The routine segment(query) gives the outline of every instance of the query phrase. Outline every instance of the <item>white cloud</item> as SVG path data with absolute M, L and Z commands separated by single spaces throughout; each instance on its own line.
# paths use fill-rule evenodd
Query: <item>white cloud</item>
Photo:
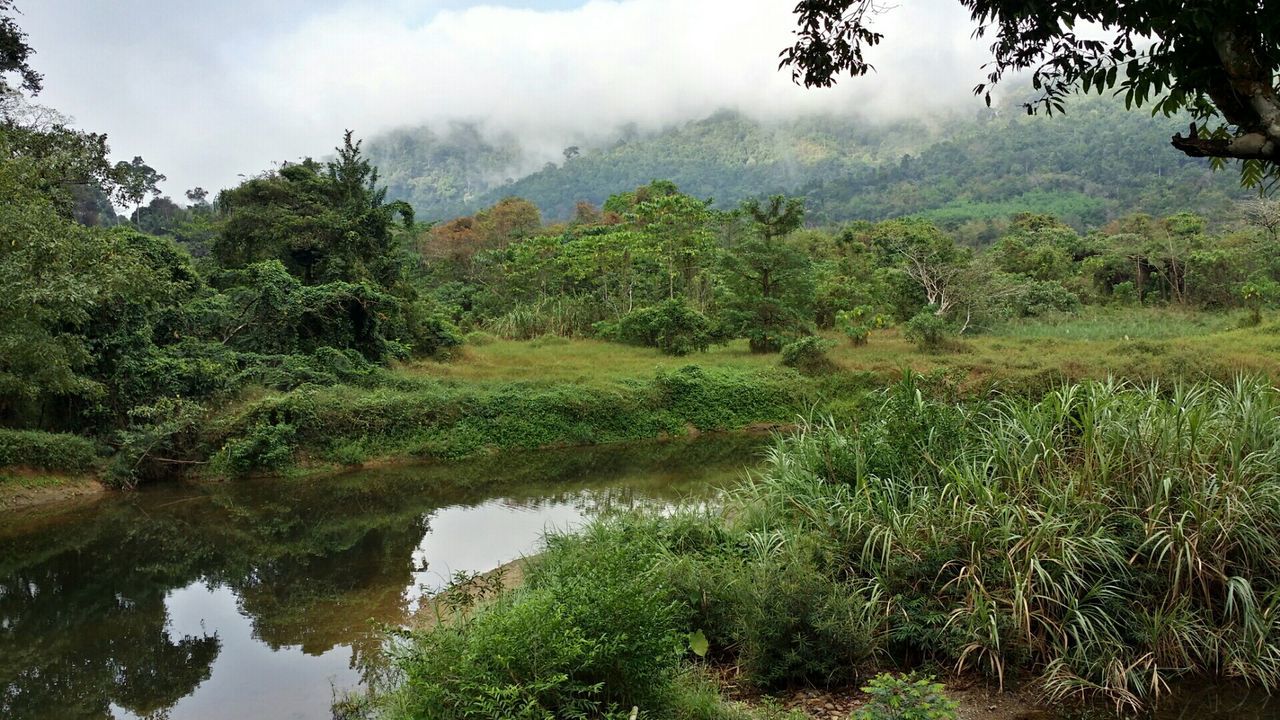
M 197 184 L 215 188 L 234 183 L 236 174 L 257 172 L 276 160 L 326 154 L 347 127 L 366 137 L 397 126 L 461 119 L 482 120 L 489 129 L 511 132 L 548 152 L 632 122 L 646 129 L 700 117 L 727 106 L 765 119 L 818 111 L 870 113 L 882 116 L 928 116 L 949 105 L 980 102 L 970 96 L 986 54 L 961 5 L 953 0 L 924 0 L 903 5 L 877 19 L 887 41 L 869 55 L 879 72 L 829 90 L 804 90 L 777 68 L 777 53 L 791 42 L 792 3 L 785 0 L 594 0 L 573 9 L 544 10 L 387 0 L 380 4 L 330 2 L 320 7 L 290 1 L 298 16 L 276 10 L 261 17 L 249 3 L 237 0 L 217 11 L 195 3 L 189 13 L 155 10 L 153 3 L 131 0 L 104 12 L 98 2 L 51 0 L 51 6 L 28 12 L 36 24 L 30 28 L 50 89 L 42 99 L 77 116 L 85 127 L 109 131 L 120 155 L 142 154 L 169 177 L 172 194 Z M 88 14 L 68 27 L 56 14 Z M 111 25 L 118 26 L 134 43 L 121 42 Z M 409 7 L 444 9 L 412 12 Z

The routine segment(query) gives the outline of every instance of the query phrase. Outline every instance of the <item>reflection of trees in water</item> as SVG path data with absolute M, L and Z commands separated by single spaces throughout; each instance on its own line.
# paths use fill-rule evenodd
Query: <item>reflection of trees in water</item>
M 0 539 L 0 719 L 107 717 L 112 703 L 141 716 L 159 717 L 208 678 L 221 646 L 216 636 L 174 636 L 167 626 L 166 595 L 198 581 L 232 589 L 257 638 L 272 648 L 299 647 L 304 653 L 321 654 L 343 644 L 352 648 L 352 666 L 367 677 L 377 669 L 383 638 L 369 620 L 395 625 L 408 617 L 413 552 L 422 544 L 433 508 L 489 501 L 487 489 L 499 484 L 513 505 L 531 510 L 569 503 L 585 514 L 664 503 L 671 497 L 663 492 L 672 478 L 702 477 L 709 468 L 739 466 L 748 455 L 743 442 L 675 443 L 524 454 L 464 464 L 409 468 L 309 480 L 284 480 L 166 489 L 108 501 L 22 534 L 7 532 Z
M 159 717 L 208 678 L 220 648 L 217 637 L 172 637 L 164 601 L 169 591 L 203 580 L 233 588 L 258 637 L 271 648 L 297 646 L 318 655 L 342 643 L 353 645 L 352 665 L 362 670 L 375 661 L 381 640 L 369 619 L 393 622 L 405 617 L 405 589 L 411 582 L 410 556 L 427 529 L 418 509 L 400 508 L 395 492 L 374 501 L 346 492 L 291 497 L 287 502 L 258 502 L 222 487 L 209 487 L 201 501 L 171 500 L 172 492 L 148 494 L 81 513 L 32 535 L 0 541 L 0 632 L 0 715 L 3 719 L 108 717 L 111 703 L 142 716 Z
M 166 595 L 174 578 L 165 568 L 154 574 L 148 558 L 122 537 L 102 538 L 111 544 L 71 550 L 38 565 L 21 569 L 0 578 L 0 716 L 9 720 L 29 718 L 99 718 L 109 716 L 112 703 L 141 716 L 157 715 L 191 692 L 208 677 L 221 645 L 215 636 L 174 636 L 167 628 Z

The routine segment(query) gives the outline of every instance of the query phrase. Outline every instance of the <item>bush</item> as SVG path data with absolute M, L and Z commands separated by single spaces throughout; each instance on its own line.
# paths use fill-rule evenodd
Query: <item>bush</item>
M 815 336 L 802 338 L 784 346 L 781 352 L 781 361 L 783 365 L 794 368 L 806 373 L 816 373 L 830 371 L 835 366 L 827 356 L 827 352 L 834 343 Z
M 1113 286 L 1111 290 L 1111 298 L 1114 303 L 1122 305 L 1133 305 L 1139 303 L 1139 298 L 1136 286 L 1132 281 L 1124 281 Z
M 853 720 L 955 720 L 957 704 L 945 696 L 943 685 L 933 682 L 932 677 L 919 677 L 914 674 L 902 675 L 879 674 L 862 691 L 870 696 L 868 702 L 854 714 Z
M 1057 282 L 1047 281 L 1031 281 L 1020 287 L 1012 303 L 1012 308 L 1019 317 L 1037 317 L 1054 312 L 1073 313 L 1079 311 L 1081 304 L 1079 297 Z
M 439 359 L 448 359 L 453 349 L 462 345 L 464 340 L 460 331 L 442 312 L 424 312 L 421 316 L 414 318 L 411 324 L 409 340 L 412 346 L 412 351 L 414 355 Z
M 543 558 L 530 569 L 526 585 L 469 616 L 450 620 L 430 631 L 415 634 L 396 660 L 405 682 L 390 698 L 390 717 L 435 720 L 510 718 L 518 720 L 626 718 L 632 706 L 642 706 L 650 715 L 669 706 L 682 655 L 681 640 L 672 606 L 646 576 L 656 548 L 633 535 L 624 524 L 604 522 L 591 526 L 583 536 L 552 536 Z
M 836 316 L 836 325 L 850 340 L 854 346 L 866 345 L 871 329 L 888 327 L 889 321 L 886 316 L 875 313 L 873 307 L 864 305 L 845 311 L 839 312 Z
M 292 465 L 296 439 L 296 427 L 286 423 L 273 423 L 260 419 L 243 434 L 228 441 L 214 457 L 212 463 L 217 471 L 233 476 L 241 476 L 259 472 L 274 472 L 282 470 Z
M 907 339 L 915 343 L 920 350 L 926 352 L 936 352 L 947 348 L 954 334 L 954 329 L 950 322 L 936 313 L 935 309 L 931 306 L 910 319 L 905 326 L 905 335 Z
M 0 429 L 0 467 L 22 467 L 56 472 L 75 473 L 86 472 L 94 466 L 97 456 L 95 444 L 92 440 L 77 435 L 29 430 L 16 430 Z
M 697 351 L 704 351 L 709 347 L 712 334 L 712 323 L 706 316 L 690 307 L 683 300 L 673 299 L 654 306 L 637 309 L 619 319 L 611 330 L 615 340 L 631 344 L 657 348 L 667 355 L 682 356 Z

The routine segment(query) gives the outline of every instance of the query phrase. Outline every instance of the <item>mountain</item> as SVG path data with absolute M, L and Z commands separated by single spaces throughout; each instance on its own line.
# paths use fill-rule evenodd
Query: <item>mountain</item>
M 1234 171 L 1212 172 L 1205 161 L 1185 157 L 1168 146 L 1168 138 L 1187 123 L 1181 118 L 1154 117 L 1143 111 L 1128 112 L 1114 98 L 1076 98 L 1065 115 L 1027 117 L 1016 104 L 966 117 L 943 117 L 920 121 L 874 122 L 856 117 L 823 115 L 770 123 L 727 110 L 652 134 L 621 130 L 613 141 L 529 174 L 517 170 L 536 164 L 514 138 L 489 139 L 474 126 L 456 125 L 444 136 L 426 129 L 404 130 L 370 140 L 370 156 L 381 169 L 394 197 L 411 202 L 424 219 L 445 219 L 470 212 L 512 195 L 532 200 L 548 219 L 567 219 L 580 199 L 599 205 L 610 195 L 659 179 L 671 179 L 684 191 L 730 208 L 745 198 L 779 193 L 807 196 L 810 220 L 827 223 L 922 214 L 950 227 L 1002 218 L 1019 211 L 1051 212 L 1084 229 L 1133 212 L 1162 214 L 1191 209 L 1215 219 L 1228 216 L 1235 200 L 1245 197 Z
M 432 219 L 452 218 L 474 208 L 488 192 L 523 173 L 519 170 L 527 160 L 517 140 L 509 136 L 487 137 L 475 124 L 453 123 L 441 132 L 425 127 L 397 130 L 368 139 L 363 149 L 368 158 L 380 171 L 380 182 L 387 186 L 389 198 L 409 201 L 421 217 Z

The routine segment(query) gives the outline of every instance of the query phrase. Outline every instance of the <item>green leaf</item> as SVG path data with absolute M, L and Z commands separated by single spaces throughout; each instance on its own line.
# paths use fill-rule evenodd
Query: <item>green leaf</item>
M 691 651 L 699 657 L 705 657 L 709 650 L 709 643 L 703 631 L 699 630 L 687 634 L 687 640 Z

